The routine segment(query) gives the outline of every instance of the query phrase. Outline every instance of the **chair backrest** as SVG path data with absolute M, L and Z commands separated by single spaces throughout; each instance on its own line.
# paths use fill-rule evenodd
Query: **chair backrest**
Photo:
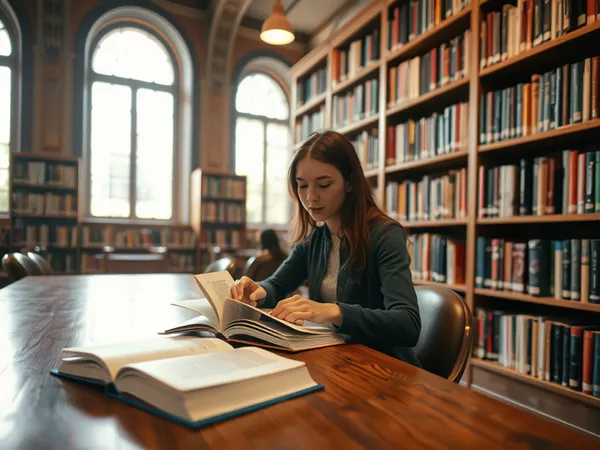
M 433 286 L 416 286 L 416 290 L 421 318 L 421 332 L 419 341 L 414 348 L 416 355 L 424 369 L 457 383 L 459 382 L 464 372 L 471 350 L 473 339 L 473 318 L 469 307 L 462 297 L 448 288 Z
M 244 265 L 243 273 L 245 274 L 247 273 L 249 268 L 251 267 L 253 263 L 256 259 L 256 256 L 252 256 L 248 258 Z
M 235 268 L 235 264 L 232 258 L 228 257 L 224 257 L 216 260 L 209 264 L 205 269 L 204 273 L 223 271 L 228 270 L 234 277 Z
M 5 254 L 2 260 L 3 269 L 7 272 L 10 281 L 16 281 L 30 275 L 43 275 L 38 265 L 24 254 L 18 253 Z
M 262 281 L 266 279 L 272 275 L 279 267 L 283 261 L 274 259 L 267 255 L 263 255 L 263 256 L 256 258 L 250 266 L 248 267 L 246 272 L 247 276 L 251 278 L 256 281 Z
M 39 268 L 43 276 L 44 275 L 53 275 L 54 271 L 48 261 L 44 257 L 37 253 L 33 252 L 28 252 L 27 255 Z

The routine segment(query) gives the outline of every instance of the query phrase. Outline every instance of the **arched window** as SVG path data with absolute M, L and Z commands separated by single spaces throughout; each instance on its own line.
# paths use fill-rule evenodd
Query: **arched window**
M 290 217 L 289 200 L 286 183 L 287 168 L 290 159 L 289 130 L 289 104 L 287 96 L 279 83 L 272 77 L 264 73 L 249 73 L 242 78 L 238 86 L 235 102 L 236 116 L 235 135 L 235 173 L 247 176 L 247 222 L 255 224 L 289 224 Z
M 4 213 L 8 212 L 9 202 L 9 188 L 8 188 L 11 145 L 15 140 L 14 125 L 11 119 L 16 113 L 15 103 L 14 80 L 16 54 L 14 47 L 13 39 L 3 19 L 2 13 L 0 10 L 0 126 L 0 213 Z
M 89 80 L 89 108 L 90 198 L 89 211 L 92 216 L 137 219 L 171 219 L 173 215 L 175 169 L 175 137 L 178 83 L 177 69 L 173 56 L 165 44 L 156 34 L 138 25 L 121 26 L 110 27 L 97 37 L 91 48 Z

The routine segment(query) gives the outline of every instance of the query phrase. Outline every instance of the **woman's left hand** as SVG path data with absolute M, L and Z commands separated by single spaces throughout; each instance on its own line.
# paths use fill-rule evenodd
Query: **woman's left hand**
M 332 323 L 339 327 L 342 320 L 342 313 L 340 307 L 334 303 L 319 303 L 298 295 L 295 295 L 291 297 L 280 301 L 270 314 L 275 317 L 294 323 L 301 326 L 305 320 L 316 323 Z

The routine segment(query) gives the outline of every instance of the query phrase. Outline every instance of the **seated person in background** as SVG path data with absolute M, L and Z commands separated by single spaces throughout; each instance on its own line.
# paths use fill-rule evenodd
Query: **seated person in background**
M 261 281 L 272 275 L 288 256 L 282 249 L 280 245 L 279 239 L 276 233 L 273 229 L 264 229 L 260 235 L 260 239 L 261 247 L 264 253 L 255 259 L 247 270 L 245 276 L 256 281 Z
M 344 135 L 331 131 L 316 133 L 306 141 L 293 157 L 288 174 L 288 183 L 296 205 L 293 241 L 295 245 L 289 256 L 271 277 L 258 283 L 249 277 L 243 277 L 232 286 L 231 294 L 234 298 L 255 306 L 273 308 L 270 314 L 301 326 L 305 320 L 317 323 L 331 323 L 353 340 L 419 367 L 419 362 L 412 349 L 418 342 L 421 329 L 421 317 L 410 270 L 410 261 L 404 229 L 400 224 L 387 216 L 377 205 L 353 145 Z M 289 295 L 305 281 L 309 287 L 309 299 L 299 295 Z

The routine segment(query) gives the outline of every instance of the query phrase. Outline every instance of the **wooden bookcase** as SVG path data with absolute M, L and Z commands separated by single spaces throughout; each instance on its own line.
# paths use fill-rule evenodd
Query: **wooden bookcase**
M 315 108 L 324 108 L 325 116 L 322 129 L 335 129 L 353 140 L 363 131 L 377 128 L 377 166 L 363 166 L 382 206 L 387 209 L 391 204 L 389 182 L 417 182 L 425 176 L 432 178 L 463 169 L 462 180 L 467 190 L 460 195 L 460 214 L 418 215 L 398 218 L 409 234 L 431 233 L 464 242 L 464 282 L 449 284 L 451 288 L 463 295 L 474 313 L 481 308 L 513 310 L 517 313 L 579 319 L 591 324 L 600 324 L 600 304 L 576 302 L 509 291 L 476 287 L 478 237 L 493 237 L 507 239 L 600 239 L 600 216 L 598 212 L 583 214 L 556 214 L 501 217 L 479 217 L 479 168 L 516 164 L 520 158 L 546 157 L 557 151 L 585 148 L 595 144 L 599 151 L 600 118 L 565 124 L 556 128 L 490 142 L 480 142 L 482 110 L 481 97 L 491 91 L 505 89 L 561 66 L 599 55 L 600 15 L 592 22 L 528 48 L 519 49 L 490 65 L 480 64 L 482 43 L 487 47 L 487 37 L 481 38 L 490 12 L 502 12 L 508 0 L 471 0 L 442 20 L 431 17 L 434 24 L 400 45 L 389 45 L 388 39 L 396 37 L 393 27 L 395 8 L 410 7 L 410 0 L 374 0 L 368 4 L 328 40 L 301 59 L 292 69 L 292 106 L 297 105 L 297 82 L 310 76 L 316 68 L 326 64 L 327 72 L 326 91 L 310 102 L 293 108 L 291 120 L 292 128 Z M 472 388 L 540 412 L 600 435 L 600 399 L 511 369 L 492 361 L 472 357 L 462 382 Z M 388 128 L 412 120 L 417 121 L 458 103 L 467 103 L 459 116 L 467 120 L 461 124 L 460 143 L 440 152 L 428 152 L 420 158 L 393 158 L 386 150 L 392 137 L 387 134 Z M 391 69 L 416 57 L 422 57 L 435 48 L 441 53 L 443 46 L 461 35 L 468 46 L 462 74 L 397 100 L 391 98 Z M 338 94 L 348 92 L 366 81 L 377 79 L 379 85 L 377 114 L 334 126 L 334 99 Z M 371 33 L 377 27 L 381 41 L 379 59 L 338 81 L 336 53 L 350 43 Z M 415 283 L 434 285 L 439 283 L 429 278 Z M 295 149 L 302 143 L 301 137 L 295 133 Z
M 240 249 L 245 248 L 246 234 L 246 177 L 229 173 L 216 172 L 200 169 L 195 169 L 192 174 L 191 182 L 190 211 L 192 228 L 199 238 L 198 257 L 201 272 L 214 259 L 216 254 L 233 253 Z
M 77 274 L 78 246 L 78 193 L 79 159 L 28 153 L 11 153 L 9 189 L 10 203 L 9 213 L 10 221 L 10 251 L 18 251 L 40 247 L 57 274 Z
M 109 247 L 111 251 L 125 253 L 147 252 L 149 247 L 164 247 L 169 261 L 169 272 L 196 273 L 198 268 L 196 236 L 189 225 L 163 225 L 151 224 L 143 225 L 112 223 L 105 221 L 82 221 L 78 214 L 79 195 L 79 159 L 36 153 L 12 153 L 10 162 L 9 191 L 10 204 L 8 218 L 0 222 L 0 254 L 38 249 L 48 260 L 57 274 L 99 273 L 103 271 L 101 254 Z M 7 276 L 3 271 L 2 279 Z

